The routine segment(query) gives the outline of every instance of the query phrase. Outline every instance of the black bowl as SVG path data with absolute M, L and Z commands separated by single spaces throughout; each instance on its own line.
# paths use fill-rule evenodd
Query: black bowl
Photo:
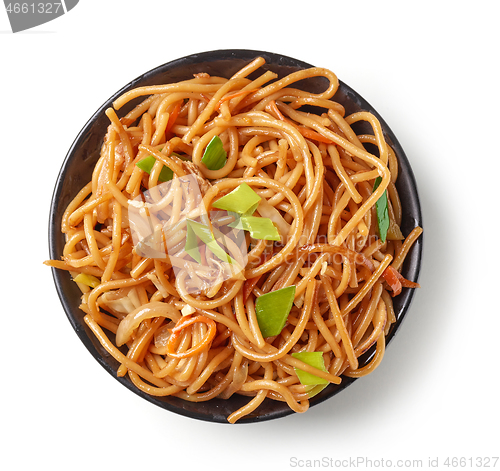
M 84 126 L 72 145 L 64 161 L 57 180 L 52 200 L 49 224 L 49 246 L 51 259 L 59 259 L 63 251 L 64 237 L 59 228 L 64 210 L 73 197 L 91 178 L 92 169 L 99 156 L 101 144 L 109 122 L 104 112 L 123 93 L 135 87 L 173 82 L 190 78 L 196 73 L 203 72 L 228 78 L 258 55 L 267 59 L 263 69 L 275 71 L 280 77 L 301 69 L 312 67 L 305 62 L 277 54 L 250 50 L 217 50 L 187 56 L 160 66 L 144 74 L 125 86 L 103 104 Z M 84 314 L 79 308 L 80 292 L 68 273 L 64 271 L 53 269 L 53 275 L 57 291 L 67 316 L 78 336 L 93 356 L 114 378 L 139 396 L 160 407 L 181 415 L 212 422 L 227 423 L 226 417 L 248 402 L 248 398 L 235 395 L 228 400 L 214 399 L 207 402 L 193 403 L 173 397 L 158 398 L 147 395 L 136 388 L 127 377 L 117 377 L 116 372 L 119 365 L 104 349 L 83 321 Z M 340 86 L 334 98 L 346 108 L 346 114 L 361 110 L 370 111 L 380 120 L 386 139 L 394 150 L 399 161 L 400 169 L 397 186 L 404 210 L 404 215 L 401 229 L 406 236 L 417 225 L 422 226 L 421 212 L 414 175 L 402 148 L 389 127 L 369 103 L 344 83 L 340 82 Z M 236 423 L 258 422 L 283 417 L 293 413 L 286 403 L 266 399 L 256 411 Z M 387 343 L 391 340 L 399 328 L 411 304 L 414 290 L 403 288 L 403 293 L 393 301 L 398 320 L 392 327 L 387 338 Z M 422 238 L 418 238 L 403 266 L 403 275 L 412 280 L 417 280 L 420 268 L 422 249 Z M 330 385 L 311 400 L 311 406 L 323 402 L 349 386 L 354 380 L 345 376 L 340 385 Z M 300 88 L 317 93 L 324 90 L 327 85 L 326 78 L 319 77 L 300 81 Z M 119 116 L 123 116 L 135 106 L 136 100 L 119 109 Z M 373 348 L 364 355 L 362 364 L 369 362 L 374 353 Z M 369 128 L 356 131 L 371 133 Z

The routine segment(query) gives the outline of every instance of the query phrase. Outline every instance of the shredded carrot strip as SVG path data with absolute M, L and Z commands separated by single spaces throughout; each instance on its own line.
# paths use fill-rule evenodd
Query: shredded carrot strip
M 324 143 L 331 144 L 334 142 L 329 139 L 323 136 L 317 132 L 309 128 L 302 126 L 298 125 L 292 121 L 284 117 L 278 108 L 276 104 L 275 100 L 271 100 L 268 104 L 270 112 L 275 115 L 275 117 L 292 125 L 298 129 L 298 130 L 305 138 L 318 141 Z
M 166 134 L 172 127 L 177 119 L 179 113 L 181 108 L 181 102 L 178 102 L 170 114 L 167 125 L 165 131 Z
M 323 136 L 317 132 L 311 129 L 301 126 L 296 126 L 300 133 L 305 137 L 309 139 L 324 143 L 331 144 L 334 142 Z
M 399 280 L 401 283 L 403 287 L 414 288 L 420 288 L 420 286 L 418 283 L 414 282 L 411 281 L 405 278 L 396 270 L 392 267 L 387 267 L 392 269 L 395 271 L 395 275 Z
M 221 105 L 223 103 L 239 96 L 242 96 L 256 91 L 259 89 L 251 89 L 249 90 L 241 90 L 238 92 L 233 93 L 225 96 L 221 98 L 217 104 L 215 109 L 218 109 Z
M 386 268 L 382 274 L 382 276 L 387 282 L 391 288 L 393 292 L 392 296 L 394 297 L 395 296 L 401 293 L 402 287 L 402 285 L 399 279 L 396 274 L 397 271 L 393 268 L 389 266 L 389 267 Z
M 190 357 L 198 353 L 209 346 L 210 343 L 216 335 L 216 325 L 213 320 L 201 315 L 192 317 L 184 317 L 180 319 L 172 330 L 167 343 L 167 355 L 171 357 L 180 359 Z M 174 351 L 176 341 L 183 329 L 197 322 L 203 322 L 207 324 L 209 328 L 209 331 L 202 341 L 198 344 L 184 352 L 178 353 Z
M 382 277 L 387 281 L 391 288 L 393 292 L 392 297 L 396 296 L 401 293 L 402 287 L 413 288 L 419 288 L 420 286 L 418 283 L 412 282 L 403 277 L 398 271 L 391 266 L 389 266 L 383 271 Z
M 276 104 L 275 100 L 271 100 L 268 104 L 270 111 L 273 115 L 274 114 L 276 118 L 282 121 L 287 121 L 283 115 L 278 108 Z

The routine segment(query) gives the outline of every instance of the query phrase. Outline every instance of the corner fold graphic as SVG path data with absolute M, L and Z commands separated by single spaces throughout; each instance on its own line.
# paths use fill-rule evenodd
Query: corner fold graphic
M 63 15 L 72 9 L 78 4 L 79 0 L 62 0 L 54 2 L 40 2 L 36 1 L 26 2 L 17 2 L 9 0 L 4 0 L 5 7 L 11 27 L 13 33 L 15 33 L 33 28 L 40 25 L 51 21 Z

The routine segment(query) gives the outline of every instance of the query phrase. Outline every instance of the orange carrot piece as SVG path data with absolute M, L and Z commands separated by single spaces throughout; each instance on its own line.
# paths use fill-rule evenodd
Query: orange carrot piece
M 268 104 L 271 112 L 272 110 L 272 114 L 274 114 L 276 118 L 282 121 L 287 121 L 283 115 L 278 108 L 276 104 L 275 100 L 271 100 Z
M 171 334 L 167 343 L 167 355 L 171 357 L 180 359 L 190 357 L 200 352 L 204 349 L 207 348 L 215 336 L 216 332 L 216 323 L 211 319 L 201 315 L 191 317 L 185 316 L 179 320 L 173 329 L 171 329 Z M 184 352 L 178 353 L 174 351 L 176 341 L 184 328 L 198 322 L 203 322 L 207 324 L 209 328 L 208 333 L 200 343 Z
M 400 294 L 402 289 L 402 285 L 399 279 L 396 274 L 397 271 L 393 268 L 389 266 L 389 267 L 386 268 L 382 274 L 382 277 L 386 280 L 393 292 L 392 297 L 396 296 Z
M 202 93 L 200 93 L 201 98 L 208 103 L 210 102 L 211 98 L 209 95 Z
M 331 144 L 334 142 L 315 131 L 309 128 L 301 126 L 296 126 L 300 133 L 305 137 L 309 139 L 324 143 Z
M 219 109 L 222 103 L 223 103 L 237 97 L 246 95 L 255 91 L 257 91 L 257 89 L 253 89 L 249 90 L 241 90 L 225 96 L 219 100 L 217 104 L 215 109 Z
M 168 132 L 172 127 L 177 119 L 178 116 L 181 108 L 181 102 L 178 102 L 170 114 L 167 125 L 165 131 L 165 133 L 169 133 Z
M 397 276 L 403 287 L 412 288 L 419 288 L 420 286 L 418 283 L 410 281 L 405 278 L 396 270 L 395 271 Z
M 393 292 L 392 297 L 396 296 L 401 293 L 402 287 L 413 288 L 419 288 L 420 286 L 418 283 L 412 282 L 403 277 L 398 271 L 391 266 L 388 266 L 381 275 L 387 282 L 391 288 Z
M 318 141 L 323 143 L 332 144 L 333 141 L 323 136 L 317 132 L 309 128 L 302 126 L 296 124 L 283 116 L 278 107 L 275 100 L 271 100 L 268 104 L 270 111 L 274 114 L 277 119 L 284 121 L 296 127 L 299 131 L 305 138 Z

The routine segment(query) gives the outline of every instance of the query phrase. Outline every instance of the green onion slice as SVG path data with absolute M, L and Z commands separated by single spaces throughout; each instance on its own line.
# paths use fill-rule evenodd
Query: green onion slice
M 292 353 L 293 357 L 298 359 L 309 365 L 314 367 L 322 371 L 327 371 L 324 364 L 323 353 L 321 352 L 308 352 L 305 351 L 301 352 Z M 304 385 L 311 385 L 330 384 L 327 380 L 319 377 L 315 375 L 295 367 L 295 371 L 300 381 Z
M 187 220 L 187 233 L 185 245 L 184 250 L 195 260 L 199 263 L 201 263 L 201 256 L 198 245 L 197 237 L 192 225 L 192 221 Z
M 209 170 L 218 170 L 222 168 L 226 164 L 227 160 L 227 154 L 223 147 L 221 139 L 216 135 L 210 141 L 206 148 L 203 156 L 202 161 Z
M 293 304 L 296 286 L 290 286 L 278 290 L 263 294 L 257 298 L 255 305 L 256 314 L 259 327 L 264 338 L 278 335 L 282 331 Z
M 246 215 L 252 215 L 262 198 L 247 184 L 243 183 L 232 191 L 211 204 L 215 208 Z
M 315 384 L 317 385 L 306 386 L 306 391 L 310 400 L 312 398 L 315 396 L 328 386 L 328 384 Z
M 281 240 L 280 234 L 270 219 L 266 218 L 252 216 L 260 202 L 261 198 L 248 184 L 242 183 L 235 189 L 212 204 L 213 207 L 228 211 L 236 220 L 228 225 L 237 229 L 248 231 L 253 238 L 267 240 Z
M 73 280 L 74 281 L 78 283 L 84 284 L 92 288 L 96 288 L 100 284 L 100 280 L 96 277 L 92 275 L 81 273 L 76 276 Z
M 253 239 L 281 241 L 281 237 L 276 227 L 270 219 L 266 218 L 251 216 L 240 216 L 234 213 L 229 213 L 234 216 L 236 220 L 228 225 L 237 229 L 248 231 Z
M 233 259 L 224 251 L 215 238 L 209 227 L 201 223 L 186 218 L 187 228 L 187 234 L 185 247 L 185 251 L 197 261 L 201 264 L 201 256 L 198 248 L 198 244 L 196 238 L 197 237 L 206 245 L 208 249 L 222 261 L 230 263 L 235 263 Z
M 385 190 L 380 198 L 376 201 L 376 208 L 378 227 L 380 238 L 382 242 L 385 242 L 390 224 L 390 221 L 388 212 L 388 208 L 387 191 Z M 381 183 L 382 179 L 381 177 L 377 177 L 374 184 L 373 191 L 375 191 Z
M 145 172 L 150 174 L 156 161 L 156 160 L 153 156 L 149 156 L 142 159 L 136 163 L 136 166 Z M 169 168 L 164 165 L 159 175 L 158 180 L 164 182 L 172 180 L 173 176 L 173 171 Z

